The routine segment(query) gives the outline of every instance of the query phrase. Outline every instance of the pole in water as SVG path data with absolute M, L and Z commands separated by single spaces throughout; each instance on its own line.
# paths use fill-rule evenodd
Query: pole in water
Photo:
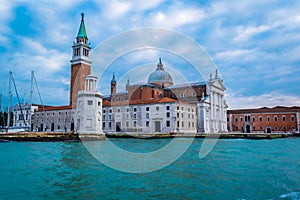
M 12 73 L 13 72 L 9 71 L 9 82 L 8 97 L 8 106 L 7 113 L 8 111 L 7 116 L 7 130 L 8 132 L 8 128 L 10 125 L 10 112 L 11 96 L 12 95 L 11 88 L 12 77 Z

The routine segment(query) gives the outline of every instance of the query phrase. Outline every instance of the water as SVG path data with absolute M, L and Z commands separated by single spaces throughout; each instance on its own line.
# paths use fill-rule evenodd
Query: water
M 141 174 L 133 174 L 116 171 L 100 163 L 92 157 L 80 142 L 55 142 L 51 143 L 35 142 L 8 142 L 0 143 L 0 199 L 137 199 L 300 199 L 300 139 L 291 138 L 287 139 L 265 140 L 219 140 L 212 152 L 205 158 L 199 160 L 198 153 L 202 143 L 203 139 L 196 139 L 186 153 L 173 164 L 158 171 Z M 137 139 L 112 139 L 114 143 L 125 149 L 131 148 L 135 151 L 159 148 L 168 143 L 170 139 L 153 140 Z

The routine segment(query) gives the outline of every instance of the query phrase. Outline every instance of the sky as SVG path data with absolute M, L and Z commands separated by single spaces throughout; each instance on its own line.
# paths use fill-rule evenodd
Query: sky
M 0 0 L 0 91 L 2 95 L 2 106 L 6 105 L 8 89 L 8 73 L 12 71 L 21 101 L 28 102 L 30 93 L 30 72 L 34 71 L 40 92 L 44 103 L 50 105 L 67 105 L 69 101 L 70 62 L 72 51 L 71 47 L 77 34 L 81 18 L 81 12 L 85 13 L 85 23 L 89 40 L 94 51 L 104 41 L 116 35 L 132 30 L 151 27 L 173 30 L 192 39 L 202 46 L 217 67 L 226 87 L 226 98 L 229 109 L 283 106 L 300 106 L 300 1 L 278 0 L 263 1 L 259 0 L 214 0 L 210 1 L 200 0 L 183 1 L 155 0 L 147 1 L 130 0 L 126 1 L 114 0 L 70 0 L 12 1 Z M 189 82 L 202 81 L 201 77 L 195 75 L 189 63 L 177 55 L 164 51 L 149 49 L 147 50 L 131 52 L 117 59 L 106 71 L 98 85 L 99 90 L 104 94 L 109 94 L 109 81 L 115 72 L 118 83 L 118 90 L 123 90 L 125 81 L 129 78 L 132 83 L 144 81 L 155 68 L 158 61 L 158 57 L 162 57 L 165 68 L 175 74 L 180 74 Z M 40 103 L 38 95 L 34 91 L 34 103 Z M 13 103 L 17 102 L 14 94 Z M 134 70 L 139 68 L 148 70 Z M 100 66 L 92 66 L 96 69 Z

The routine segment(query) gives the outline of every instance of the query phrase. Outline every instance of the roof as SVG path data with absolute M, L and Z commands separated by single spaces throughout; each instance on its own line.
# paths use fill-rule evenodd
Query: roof
M 174 88 L 183 88 L 190 87 L 205 86 L 206 84 L 206 82 L 202 81 L 204 82 L 199 82 L 187 83 L 174 85 L 170 87 L 167 87 L 171 89 Z
M 43 110 L 48 111 L 62 110 L 73 109 L 73 107 L 69 105 L 67 106 L 44 106 L 44 110 L 42 106 L 40 106 L 38 107 L 38 111 L 45 111 Z
M 77 38 L 87 38 L 86 30 L 84 22 L 84 13 L 81 13 L 82 18 L 81 21 L 81 22 L 77 36 Z
M 115 101 L 111 102 L 107 100 L 103 102 L 103 106 L 117 106 L 130 105 L 147 104 L 152 104 L 169 103 L 175 103 L 180 101 L 166 97 L 163 98 L 159 98 L 138 100 L 120 101 Z
M 228 114 L 238 114 L 255 113 L 266 113 L 289 112 L 300 112 L 300 107 L 296 106 L 290 107 L 281 106 L 278 106 L 270 108 L 266 107 L 250 109 L 246 109 L 230 110 L 227 111 Z

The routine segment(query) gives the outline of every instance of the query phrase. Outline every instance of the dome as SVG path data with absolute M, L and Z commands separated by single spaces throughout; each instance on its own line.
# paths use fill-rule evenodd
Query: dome
M 149 75 L 148 79 L 148 83 L 157 85 L 161 86 L 168 87 L 173 85 L 173 81 L 171 75 L 167 72 L 164 70 L 163 65 L 161 61 L 161 59 L 159 59 L 159 63 L 157 65 L 157 69 Z

